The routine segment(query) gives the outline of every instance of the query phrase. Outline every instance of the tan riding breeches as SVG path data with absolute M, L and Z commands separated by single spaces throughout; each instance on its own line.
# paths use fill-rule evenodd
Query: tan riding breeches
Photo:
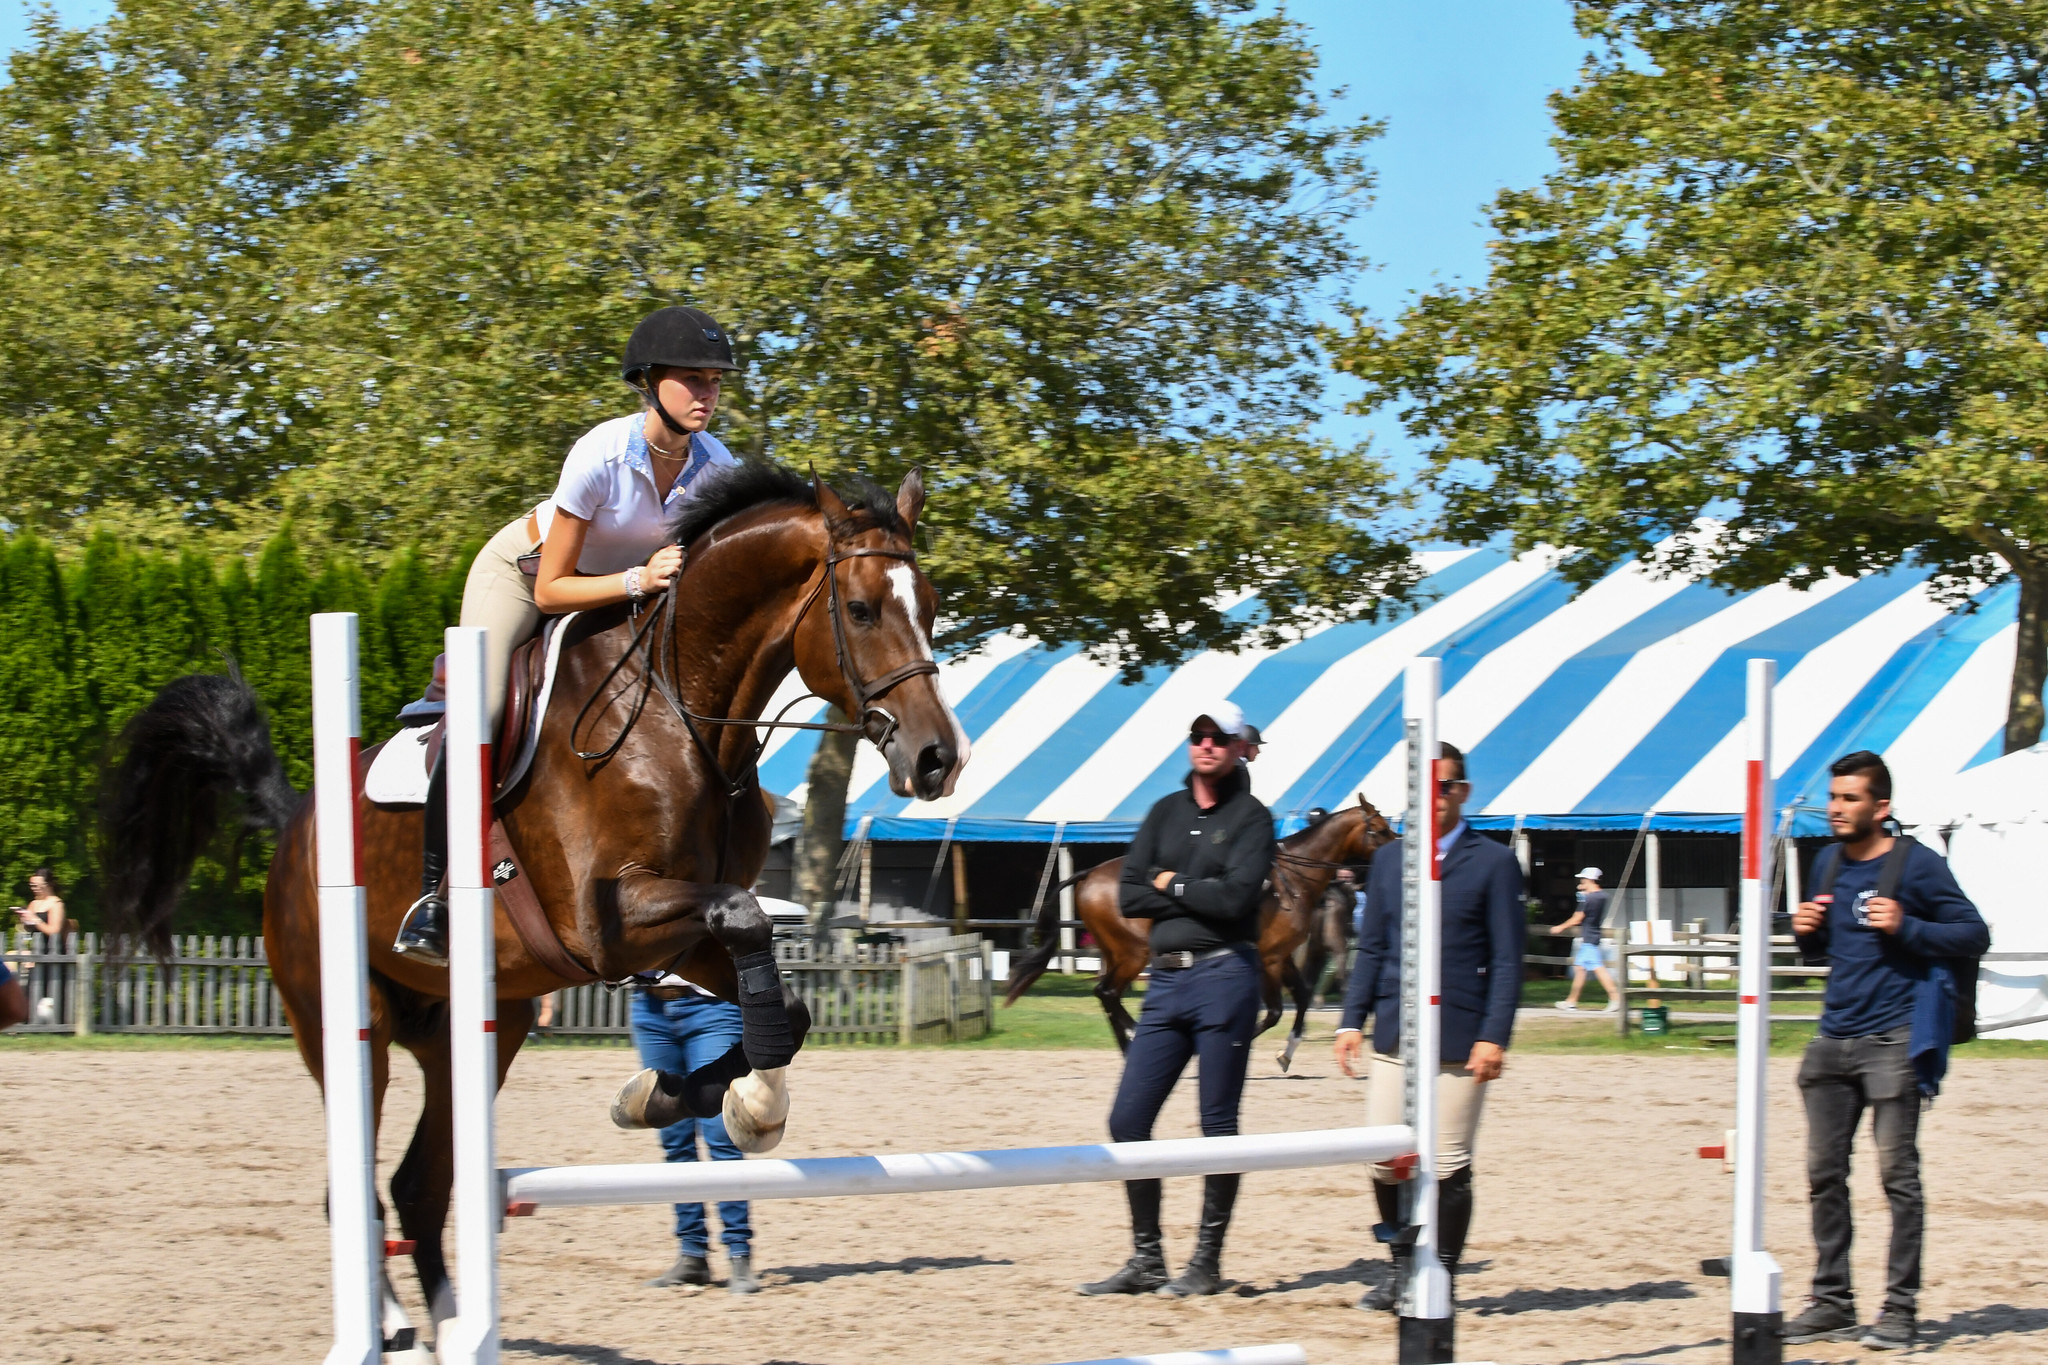
M 1486 1088 L 1459 1064 L 1440 1064 L 1437 1077 L 1438 1121 L 1437 1165 L 1439 1177 L 1447 1177 L 1470 1166 Z M 1404 1122 L 1404 1075 L 1401 1059 L 1374 1052 L 1367 1075 L 1366 1122 L 1368 1126 L 1398 1125 Z M 1375 1181 L 1394 1184 L 1395 1171 L 1393 1167 L 1375 1164 L 1371 1169 Z
M 490 718 L 489 735 L 494 743 L 502 715 L 512 652 L 533 636 L 543 617 L 534 600 L 534 578 L 519 571 L 516 558 L 539 548 L 528 534 L 528 519 L 524 514 L 498 532 L 475 558 L 466 579 L 460 614 L 461 626 L 486 628 L 486 689 Z

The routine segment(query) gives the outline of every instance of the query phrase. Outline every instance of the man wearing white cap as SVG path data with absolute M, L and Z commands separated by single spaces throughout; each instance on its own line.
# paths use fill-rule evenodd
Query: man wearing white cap
M 1603 871 L 1590 865 L 1578 873 L 1578 906 L 1572 917 L 1548 930 L 1555 935 L 1579 930 L 1572 957 L 1572 983 L 1566 999 L 1557 1003 L 1556 1008 L 1562 1011 L 1576 1011 L 1588 970 L 1596 974 L 1608 997 L 1603 1013 L 1613 1013 L 1619 1010 L 1617 986 L 1606 965 L 1602 940 L 1609 898 L 1602 886 Z
M 1117 1142 L 1149 1140 L 1156 1117 L 1190 1058 L 1198 1057 L 1199 1113 L 1204 1136 L 1235 1135 L 1245 1075 L 1261 1005 L 1262 979 L 1256 946 L 1263 886 L 1274 861 L 1276 845 L 1271 812 L 1252 795 L 1244 764 L 1247 725 L 1240 707 L 1218 700 L 1193 719 L 1188 738 L 1189 773 L 1183 788 L 1160 799 L 1147 815 L 1124 858 L 1119 900 L 1124 917 L 1151 921 L 1150 982 L 1108 1124 Z M 1241 1177 L 1207 1175 L 1196 1246 L 1181 1276 L 1169 1280 L 1160 1229 L 1161 1181 L 1126 1181 L 1133 1226 L 1133 1254 L 1123 1269 L 1080 1289 L 1086 1295 L 1156 1293 L 1173 1297 L 1216 1294 L 1223 1286 L 1219 1259 Z

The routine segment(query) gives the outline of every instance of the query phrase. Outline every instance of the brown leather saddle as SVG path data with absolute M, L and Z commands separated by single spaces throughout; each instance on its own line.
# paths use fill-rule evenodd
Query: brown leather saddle
M 515 650 L 511 660 L 506 701 L 500 727 L 492 745 L 493 809 L 489 851 L 495 895 L 524 946 L 535 959 L 559 977 L 578 982 L 598 981 L 600 976 L 573 958 L 559 940 L 504 828 L 502 817 L 530 773 L 538 741 L 535 708 L 540 705 L 549 651 L 565 617 L 547 617 L 539 634 Z M 409 728 L 430 723 L 425 759 L 429 773 L 439 758 L 446 730 L 445 655 L 435 657 L 431 682 L 420 699 L 401 709 L 397 718 Z M 357 773 L 358 794 L 375 749 L 364 752 Z

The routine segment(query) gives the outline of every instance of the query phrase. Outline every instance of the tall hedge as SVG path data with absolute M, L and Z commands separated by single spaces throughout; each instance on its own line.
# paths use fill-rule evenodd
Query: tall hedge
M 25 896 L 28 872 L 45 863 L 54 869 L 70 909 L 89 927 L 96 921 L 97 803 L 100 779 L 125 723 L 172 677 L 238 666 L 269 708 L 273 735 L 293 783 L 304 790 L 311 782 L 309 616 L 315 611 L 353 611 L 360 615 L 363 721 L 368 741 L 390 733 L 394 711 L 423 688 L 444 627 L 455 622 L 471 550 L 437 571 L 408 549 L 373 567 L 346 558 L 308 565 L 286 524 L 251 564 L 134 549 L 103 533 L 73 557 L 28 534 L 0 540 L 0 881 L 11 904 Z M 224 842 L 197 870 L 188 904 L 194 930 L 254 933 L 271 849 L 267 836 Z

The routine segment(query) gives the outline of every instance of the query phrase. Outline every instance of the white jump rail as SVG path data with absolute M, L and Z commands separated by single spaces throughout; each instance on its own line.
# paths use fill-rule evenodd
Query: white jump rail
M 1413 1130 L 1404 1125 L 1036 1148 L 705 1163 L 650 1163 L 506 1169 L 503 1173 L 507 1211 L 523 1215 L 539 1207 L 873 1196 L 1253 1172 L 1393 1161 L 1416 1152 Z
M 1111 1358 L 1071 1363 L 1073 1365 L 1306 1365 L 1306 1353 L 1300 1345 L 1290 1343 L 1248 1347 L 1176 1352 Z

